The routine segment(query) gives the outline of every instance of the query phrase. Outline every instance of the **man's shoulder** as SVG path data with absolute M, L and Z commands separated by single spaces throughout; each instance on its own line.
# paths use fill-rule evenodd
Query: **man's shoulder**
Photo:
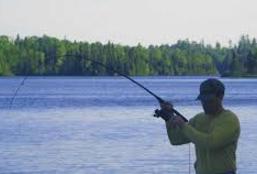
M 201 112 L 197 114 L 192 118 L 190 120 L 191 123 L 195 123 L 203 120 L 207 117 L 206 116 L 204 112 Z
M 225 109 L 224 112 L 225 115 L 233 117 L 237 117 L 237 116 L 234 112 L 229 109 Z
M 232 111 L 228 109 L 227 109 L 225 110 L 224 110 L 223 114 L 223 118 L 236 121 L 239 122 L 238 116 Z
M 205 118 L 206 114 L 203 112 L 201 112 L 197 114 L 192 118 L 196 119 L 196 120 Z

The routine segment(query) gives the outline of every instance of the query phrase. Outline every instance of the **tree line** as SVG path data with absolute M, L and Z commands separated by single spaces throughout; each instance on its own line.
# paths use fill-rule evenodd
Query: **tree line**
M 44 35 L 41 37 L 34 36 L 22 38 L 17 35 L 15 39 L 2 35 L 0 38 L 0 75 L 84 75 L 88 76 L 95 75 L 116 75 L 104 68 L 87 60 L 89 58 L 100 62 L 114 68 L 122 73 L 129 75 L 137 75 L 141 76 L 150 75 L 217 75 L 232 76 L 257 75 L 257 48 L 256 39 L 251 39 L 247 36 L 242 36 L 237 44 L 222 48 L 219 42 L 215 46 L 205 45 L 203 41 L 199 43 L 186 40 L 178 40 L 177 43 L 170 45 L 169 44 L 157 46 L 152 45 L 145 47 L 139 44 L 136 46 L 129 46 L 117 44 L 109 42 L 105 44 L 98 42 L 93 43 L 72 41 L 64 39 L 62 40 Z M 71 55 L 82 55 L 80 56 L 63 56 L 68 54 Z

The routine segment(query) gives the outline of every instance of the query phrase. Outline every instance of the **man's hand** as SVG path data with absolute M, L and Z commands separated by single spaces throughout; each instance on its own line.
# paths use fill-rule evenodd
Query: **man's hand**
M 160 103 L 160 106 L 163 111 L 164 110 L 171 112 L 172 112 L 173 106 L 173 104 L 169 102 L 164 101 L 166 102 Z
M 162 102 L 164 103 L 160 103 L 161 110 L 155 110 L 155 115 L 153 116 L 157 117 L 161 117 L 163 120 L 168 121 L 172 116 L 173 118 L 173 105 L 171 103 L 167 102 Z
M 183 127 L 186 122 L 179 116 L 174 116 L 176 117 L 172 117 L 171 122 L 171 126 L 174 127 L 181 127 L 179 128 Z

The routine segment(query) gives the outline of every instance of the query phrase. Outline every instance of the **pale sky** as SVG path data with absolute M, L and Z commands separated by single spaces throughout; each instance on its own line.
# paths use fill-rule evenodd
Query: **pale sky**
M 251 37 L 257 37 L 257 0 L 0 0 L 0 35 L 6 35 L 14 37 L 19 33 L 21 37 L 34 35 L 41 36 L 44 34 L 62 39 L 66 37 L 67 39 L 72 40 L 93 42 L 98 41 L 105 43 L 109 41 L 126 45 L 135 45 L 139 43 L 146 45 L 152 44 L 156 45 L 165 44 L 173 44 L 179 39 L 187 39 L 197 41 L 203 40 L 209 44 L 213 44 L 218 41 L 227 46 L 229 39 L 236 43 L 242 34 L 247 34 Z

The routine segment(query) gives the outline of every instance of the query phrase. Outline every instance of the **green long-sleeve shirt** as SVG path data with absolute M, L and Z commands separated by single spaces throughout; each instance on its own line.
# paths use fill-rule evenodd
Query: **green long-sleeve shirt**
M 236 170 L 236 152 L 237 144 L 240 133 L 240 124 L 238 119 L 236 115 L 232 112 L 228 110 L 225 110 L 220 113 L 214 117 L 210 117 L 203 113 L 198 114 L 190 120 L 188 124 L 186 124 L 181 128 L 173 128 L 170 123 L 170 121 L 166 122 L 166 126 L 169 139 L 172 145 L 178 145 L 185 144 L 191 142 L 195 145 L 196 155 L 195 169 L 197 174 L 217 174 Z

